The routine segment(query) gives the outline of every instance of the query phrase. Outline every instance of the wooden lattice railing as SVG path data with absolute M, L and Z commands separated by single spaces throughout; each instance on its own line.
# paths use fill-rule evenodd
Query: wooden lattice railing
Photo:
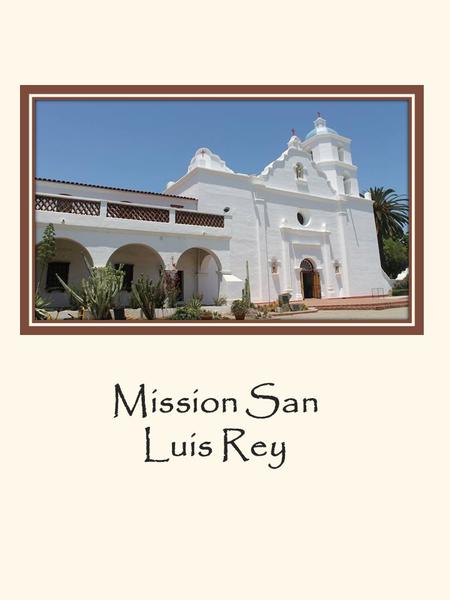
M 35 200 L 35 209 L 37 210 L 57 212 L 77 214 L 81 215 L 100 216 L 100 202 L 67 198 L 61 198 L 57 197 L 36 195 Z
M 222 215 L 184 211 L 180 211 L 176 210 L 175 221 L 177 224 L 192 225 L 220 228 L 224 228 L 224 216 Z
M 123 204 L 107 203 L 107 217 L 146 221 L 169 222 L 169 210 L 157 208 L 149 207 L 136 206 L 129 204 Z
M 68 198 L 45 195 L 35 195 L 35 210 L 58 212 L 92 216 L 100 216 L 101 201 L 97 201 L 85 200 L 67 197 Z M 114 203 L 108 202 L 106 209 L 106 216 L 112 218 L 169 223 L 170 219 L 170 212 L 168 209 L 153 207 L 148 207 L 123 203 Z M 217 228 L 224 228 L 224 216 L 215 214 L 175 210 L 175 223 L 178 224 Z

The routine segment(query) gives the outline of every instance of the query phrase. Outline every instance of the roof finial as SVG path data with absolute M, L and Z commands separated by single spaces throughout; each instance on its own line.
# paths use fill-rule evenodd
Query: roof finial
M 291 130 L 292 136 L 296 136 L 297 134 L 296 135 L 296 131 L 293 127 Z
M 321 117 L 321 113 L 319 112 L 317 112 L 317 117 L 320 118 Z

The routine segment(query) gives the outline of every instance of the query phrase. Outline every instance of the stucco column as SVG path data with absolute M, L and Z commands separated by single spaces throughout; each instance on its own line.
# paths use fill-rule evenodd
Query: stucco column
M 334 277 L 334 273 L 330 272 L 332 268 L 332 261 L 330 243 L 329 234 L 324 232 L 324 239 L 322 249 L 323 254 L 324 274 L 325 284 L 324 286 L 326 294 L 322 294 L 325 296 L 333 296 L 333 293 L 335 290 L 333 283 Z
M 337 215 L 337 221 L 338 225 L 340 242 L 341 254 L 340 261 L 342 265 L 342 269 L 343 273 L 342 275 L 343 281 L 343 296 L 350 296 L 349 271 L 349 267 L 345 235 L 345 226 L 347 218 L 347 213 L 340 201 L 340 209 Z
M 256 216 L 256 236 L 257 244 L 258 266 L 258 287 L 257 285 L 258 295 L 260 300 L 267 300 L 269 293 L 269 283 L 268 279 L 269 267 L 269 259 L 267 251 L 266 229 L 265 206 L 265 200 L 257 197 L 255 193 L 253 194 Z
M 281 234 L 282 240 L 282 269 L 283 283 L 283 287 L 282 291 L 291 293 L 292 295 L 293 290 L 292 279 L 291 266 L 289 246 L 289 240 L 286 239 L 286 235 L 283 231 Z

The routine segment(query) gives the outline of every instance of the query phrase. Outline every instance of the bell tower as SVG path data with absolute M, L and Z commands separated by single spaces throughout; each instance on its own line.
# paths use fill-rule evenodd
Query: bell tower
M 319 112 L 314 124 L 314 129 L 308 133 L 303 143 L 303 147 L 310 152 L 313 161 L 325 174 L 330 183 L 337 194 L 342 195 L 359 196 L 359 186 L 357 176 L 357 167 L 352 163 L 351 148 L 351 140 L 338 134 L 336 131 L 328 127 L 325 118 Z

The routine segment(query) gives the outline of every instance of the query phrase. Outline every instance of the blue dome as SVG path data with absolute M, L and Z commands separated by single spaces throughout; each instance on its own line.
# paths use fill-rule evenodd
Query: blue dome
M 318 134 L 318 135 L 323 134 L 329 133 L 338 135 L 336 131 L 328 127 L 323 127 L 325 128 L 321 128 L 320 132 L 318 133 L 316 129 L 311 130 L 307 135 L 306 134 L 305 140 L 310 138 L 315 135 Z

